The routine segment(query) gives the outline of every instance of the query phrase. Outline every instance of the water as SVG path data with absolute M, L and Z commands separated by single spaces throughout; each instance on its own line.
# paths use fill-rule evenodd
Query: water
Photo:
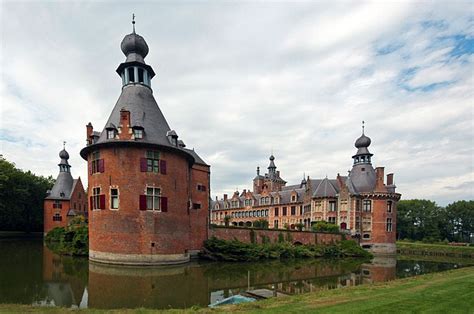
M 24 239 L 18 240 L 0 239 L 0 303 L 19 303 L 40 306 L 86 307 L 107 309 L 112 308 L 183 308 L 195 305 L 204 306 L 229 296 L 254 289 L 268 289 L 274 294 L 295 294 L 389 280 L 431 272 L 435 272 L 464 266 L 462 261 L 429 261 L 388 258 L 376 258 L 370 263 L 364 263 L 359 260 L 300 260 L 283 262 L 233 263 L 211 262 L 195 262 L 186 265 L 148 268 L 111 266 L 91 263 L 85 258 L 61 257 L 44 247 L 41 239 Z

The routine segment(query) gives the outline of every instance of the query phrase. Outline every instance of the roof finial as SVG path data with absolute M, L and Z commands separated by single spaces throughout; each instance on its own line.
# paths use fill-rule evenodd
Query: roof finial
M 365 130 L 365 124 L 364 126 L 365 122 L 366 121 L 362 121 L 362 132 L 364 136 L 364 130 L 365 132 L 364 128 Z
M 65 150 L 66 141 L 63 141 L 63 150 Z
M 132 13 L 132 18 L 133 32 L 135 35 L 135 15 L 136 14 Z

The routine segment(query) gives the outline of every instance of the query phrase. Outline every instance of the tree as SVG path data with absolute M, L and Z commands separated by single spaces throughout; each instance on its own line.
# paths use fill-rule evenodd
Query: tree
M 224 222 L 225 226 L 229 226 L 230 220 L 231 220 L 231 216 L 227 215 L 224 217 Z
M 441 241 L 441 233 L 439 227 L 442 221 L 443 209 L 438 206 L 434 201 L 414 199 L 412 200 L 403 200 L 398 203 L 397 210 L 397 225 L 398 239 L 408 239 L 421 241 L 422 240 L 429 242 L 437 241 Z
M 269 225 L 268 221 L 265 219 L 259 219 L 253 222 L 253 227 L 258 228 L 267 229 Z
M 29 171 L 25 172 L 15 167 L 15 164 L 8 161 L 0 154 L 0 230 L 13 231 L 43 231 L 43 203 L 47 190 L 51 189 L 54 184 L 54 178 L 50 177 L 37 176 Z
M 337 225 L 323 221 L 318 221 L 317 223 L 312 226 L 312 230 L 316 232 L 328 232 L 335 233 L 339 232 L 339 228 Z
M 474 201 L 472 200 L 470 201 L 458 201 L 448 205 L 446 208 L 446 216 L 445 223 L 447 238 L 452 241 L 465 242 L 470 242 L 471 235 L 474 235 Z

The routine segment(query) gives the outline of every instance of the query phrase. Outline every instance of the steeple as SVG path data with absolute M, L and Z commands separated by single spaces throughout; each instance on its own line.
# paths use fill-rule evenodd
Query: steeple
M 277 166 L 276 168 L 274 161 L 275 157 L 273 155 L 273 154 L 269 157 L 270 163 L 268 167 L 270 178 L 271 176 L 276 174 L 276 170 Z
M 121 49 L 126 57 L 126 61 L 124 63 L 120 64 L 116 71 L 122 77 L 122 85 L 125 86 L 131 84 L 139 84 L 147 86 L 151 88 L 151 80 L 155 74 L 151 66 L 147 65 L 144 60 L 149 51 L 148 45 L 142 36 L 135 33 L 135 16 L 133 13 L 132 18 L 133 32 L 125 36 L 121 43 Z
M 63 145 L 63 150 L 60 151 L 59 155 L 60 159 L 61 159 L 59 164 L 58 165 L 61 173 L 62 172 L 66 172 L 70 173 L 70 167 L 71 167 L 68 162 L 69 156 L 68 152 L 65 150 L 65 146 L 66 142 L 64 140 Z
M 358 149 L 356 154 L 352 157 L 354 161 L 354 165 L 359 164 L 371 164 L 371 157 L 374 155 L 369 152 L 368 147 L 369 147 L 371 143 L 371 139 L 365 135 L 365 125 L 364 127 L 365 122 L 363 120 L 362 123 L 362 134 L 356 141 L 354 145 Z

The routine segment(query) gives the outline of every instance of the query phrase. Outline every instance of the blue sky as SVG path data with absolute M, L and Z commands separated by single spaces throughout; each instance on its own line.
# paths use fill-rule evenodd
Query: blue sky
M 395 172 L 395 181 L 403 198 L 430 198 L 443 205 L 456 200 L 474 198 L 474 135 L 473 76 L 474 30 L 473 5 L 470 1 L 333 2 L 236 2 L 232 1 L 120 2 L 48 2 L 1 1 L 1 28 L 0 137 L 1 153 L 19 167 L 43 175 L 57 175 L 58 153 L 65 139 L 70 154 L 73 174 L 86 180 L 86 164 L 78 155 L 85 142 L 85 126 L 90 120 L 96 129 L 102 129 L 120 93 L 121 82 L 114 69 L 125 59 L 119 48 L 122 37 L 131 31 L 130 17 L 132 12 L 137 16 L 137 32 L 145 38 L 150 48 L 146 61 L 153 66 L 157 74 L 152 83 L 154 94 L 171 127 L 212 166 L 211 185 L 213 196 L 249 188 L 257 166 L 266 169 L 271 150 L 283 178 L 291 184 L 299 182 L 304 172 L 314 178 L 344 174 L 351 168 L 355 140 L 361 133 L 361 120 L 366 121 L 366 134 L 372 137 L 373 166 L 385 166 L 386 173 Z

